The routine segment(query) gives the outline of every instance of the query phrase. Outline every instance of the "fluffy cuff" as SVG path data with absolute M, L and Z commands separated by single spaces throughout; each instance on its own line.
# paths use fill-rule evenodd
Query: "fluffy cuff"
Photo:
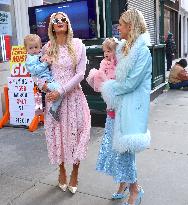
M 93 68 L 94 69 L 91 69 L 87 78 L 86 79 L 86 80 L 91 87 L 93 88 L 94 86 L 94 76 L 96 75 L 97 69 Z
M 135 152 L 140 152 L 144 150 L 150 146 L 150 141 L 151 139 L 149 130 L 145 133 L 135 134 L 119 136 L 114 136 L 113 143 L 113 149 L 121 153 L 127 152 L 126 151 L 134 153 Z
M 114 91 L 113 84 L 116 81 L 114 80 L 109 80 L 107 81 L 103 83 L 102 82 L 101 92 L 102 96 L 108 107 L 109 108 L 113 109 L 117 108 L 117 105 L 119 101 L 120 100 L 118 96 L 116 96 Z

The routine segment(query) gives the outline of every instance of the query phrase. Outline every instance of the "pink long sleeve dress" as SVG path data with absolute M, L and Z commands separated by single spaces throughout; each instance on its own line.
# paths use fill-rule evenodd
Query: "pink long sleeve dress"
M 73 43 L 75 47 L 77 60 L 77 65 L 75 69 L 73 66 L 72 61 L 70 56 L 66 45 L 62 46 L 59 46 L 59 55 L 57 60 L 53 63 L 51 67 L 53 79 L 60 84 L 62 89 L 59 90 L 60 94 L 63 94 L 63 98 L 60 110 L 60 122 L 55 121 L 49 112 L 50 105 L 51 107 L 51 102 L 46 102 L 45 119 L 45 131 L 49 158 L 52 164 L 61 164 L 62 162 L 72 164 L 77 164 L 81 160 L 85 159 L 89 140 L 90 138 L 90 133 L 91 121 L 89 108 L 84 94 L 81 87 L 80 83 L 84 77 L 86 66 L 86 50 L 80 39 L 73 39 Z

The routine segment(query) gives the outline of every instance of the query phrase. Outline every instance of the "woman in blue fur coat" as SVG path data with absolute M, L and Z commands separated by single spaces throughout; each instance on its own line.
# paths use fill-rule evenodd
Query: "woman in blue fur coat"
M 149 35 L 147 32 L 145 20 L 141 12 L 136 9 L 129 9 L 122 14 L 119 21 L 119 25 L 118 29 L 122 40 L 118 45 L 116 51 L 117 62 L 116 71 L 116 79 L 106 81 L 102 86 L 102 95 L 109 108 L 115 110 L 115 119 L 113 119 L 109 116 L 107 116 L 105 128 L 105 132 L 100 149 L 97 164 L 97 170 L 112 176 L 116 182 L 120 184 L 117 193 L 112 195 L 112 199 L 120 199 L 126 197 L 124 190 L 128 187 L 130 194 L 127 202 L 124 201 L 124 205 L 139 205 L 144 192 L 137 182 L 137 175 L 135 159 L 135 153 L 145 150 L 150 144 L 150 133 L 147 128 L 148 120 L 150 99 L 151 81 L 152 61 L 150 52 L 147 46 L 150 45 L 150 40 Z

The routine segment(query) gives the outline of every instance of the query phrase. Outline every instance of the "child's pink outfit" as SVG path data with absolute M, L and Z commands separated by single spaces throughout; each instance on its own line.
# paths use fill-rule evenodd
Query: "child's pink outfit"
M 61 164 L 63 162 L 73 164 L 79 163 L 80 160 L 85 159 L 89 141 L 90 137 L 90 129 L 91 125 L 90 112 L 85 95 L 84 94 L 80 85 L 80 83 L 84 77 L 86 66 L 86 50 L 80 39 L 73 39 L 73 43 L 76 51 L 77 63 L 76 69 L 73 65 L 71 57 L 69 53 L 66 45 L 62 46 L 59 46 L 59 50 L 58 59 L 53 63 L 51 67 L 52 75 L 55 81 L 61 85 L 61 89 L 59 91 L 60 94 L 63 94 L 64 98 L 60 106 L 59 115 L 60 119 L 58 123 L 49 113 L 49 109 L 51 106 L 52 102 L 46 102 L 45 113 L 45 131 L 47 143 L 48 153 L 51 163 Z
M 110 79 L 115 79 L 115 71 L 116 61 L 115 59 L 111 59 L 111 61 L 109 61 L 105 59 L 103 59 L 100 64 L 100 66 L 99 70 L 95 69 L 95 68 L 90 70 L 90 72 L 86 80 L 87 80 L 88 84 L 95 90 L 93 91 L 100 92 L 100 88 L 103 82 Z
M 106 81 L 106 80 L 115 79 L 115 69 L 116 63 L 117 63 L 115 58 L 114 58 L 109 61 L 105 59 L 104 59 L 101 61 L 99 70 L 95 69 L 96 68 L 91 69 L 88 76 L 86 80 L 87 80 L 88 84 L 95 90 L 93 91 L 100 92 L 100 90 L 102 83 Z M 115 112 L 112 110 L 108 110 L 108 107 L 107 110 L 107 115 L 109 115 L 113 120 L 115 117 Z

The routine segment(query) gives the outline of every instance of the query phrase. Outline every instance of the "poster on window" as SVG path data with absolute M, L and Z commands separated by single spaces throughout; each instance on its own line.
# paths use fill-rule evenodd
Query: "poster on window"
M 12 36 L 12 31 L 11 20 L 11 16 L 10 12 L 8 12 L 0 11 L 0 35 L 8 35 Z
M 8 77 L 8 86 L 9 90 L 8 95 L 9 93 L 9 102 L 10 120 L 10 124 L 15 125 L 29 125 L 33 119 L 35 114 L 35 102 L 33 89 L 34 87 L 34 83 L 32 78 L 30 77 Z
M 112 27 L 112 36 L 117 38 L 118 40 L 119 38 L 118 25 L 120 24 L 113 24 Z
M 24 47 L 25 46 L 12 46 L 11 53 L 10 70 L 12 78 L 13 77 L 30 77 L 30 75 L 27 70 L 25 65 L 26 55 L 26 51 Z

